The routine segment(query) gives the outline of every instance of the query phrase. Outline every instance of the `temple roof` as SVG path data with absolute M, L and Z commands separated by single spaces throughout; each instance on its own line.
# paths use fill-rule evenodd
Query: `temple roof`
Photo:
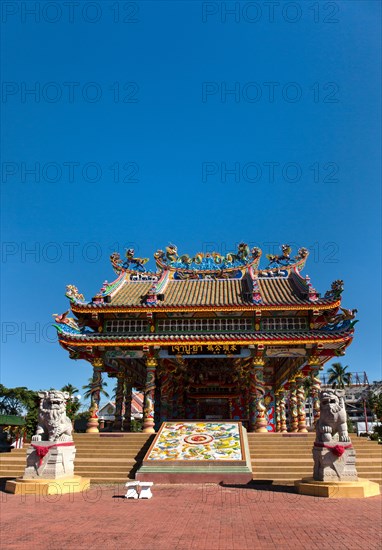
M 242 242 L 235 253 L 230 253 L 225 256 L 216 253 L 178 256 L 174 245 L 169 246 L 166 253 L 159 251 L 154 255 L 157 265 L 157 271 L 145 271 L 146 258 L 135 258 L 133 249 L 126 252 L 126 262 L 117 254 L 111 255 L 111 262 L 119 277 L 110 283 L 105 281 L 100 291 L 88 302 L 75 286 L 69 284 L 66 293 L 71 302 L 71 308 L 79 320 L 68 317 L 68 312 L 54 316 L 60 344 L 76 357 L 75 348 L 91 355 L 91 347 L 132 347 L 191 344 L 233 344 L 246 346 L 263 344 L 274 345 L 322 345 L 328 349 L 341 350 L 348 345 L 353 337 L 356 311 L 340 308 L 343 289 L 343 280 L 336 280 L 322 298 L 311 283 L 309 276 L 301 276 L 308 254 L 307 249 L 300 249 L 293 259 L 289 245 L 282 245 L 282 256 L 268 255 L 269 264 L 264 268 L 260 268 L 261 251 L 256 248 L 251 250 Z M 244 311 L 256 312 L 256 323 L 250 330 L 208 331 L 183 333 L 179 330 L 162 332 L 153 321 L 152 311 L 188 316 L 194 312 L 237 313 Z M 311 311 L 312 315 L 308 319 L 306 328 L 276 330 L 262 327 L 260 322 L 261 310 L 283 312 Z M 132 331 L 108 330 L 104 322 L 111 318 L 103 314 L 139 313 L 147 311 L 146 319 L 152 319 L 145 329 L 138 326 Z
M 252 290 L 247 279 L 207 280 L 173 280 L 168 282 L 165 292 L 159 295 L 156 305 L 162 307 L 201 306 L 223 306 L 227 305 L 240 306 L 253 306 Z M 287 278 L 277 279 L 259 279 L 258 283 L 263 305 L 274 305 L 303 304 L 310 303 L 291 279 Z M 147 305 L 145 299 L 153 283 L 142 281 L 136 282 L 126 281 L 117 290 L 108 303 L 108 307 L 119 306 L 134 307 Z M 332 300 L 322 299 L 318 303 L 330 303 Z

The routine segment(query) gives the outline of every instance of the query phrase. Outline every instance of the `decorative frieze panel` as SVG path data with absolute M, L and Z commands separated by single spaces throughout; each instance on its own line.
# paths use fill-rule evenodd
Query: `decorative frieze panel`
M 290 331 L 303 330 L 307 330 L 308 326 L 306 317 L 271 317 L 267 318 L 263 318 L 261 322 L 261 330 L 266 331 L 285 331 L 292 330 Z
M 253 330 L 253 320 L 249 318 L 206 318 L 198 319 L 194 318 L 188 319 L 158 319 L 158 331 L 167 333 L 170 332 L 188 332 L 192 333 L 197 332 L 240 332 Z
M 115 319 L 106 321 L 105 326 L 105 332 L 115 333 L 145 333 L 149 331 L 149 322 L 145 319 Z

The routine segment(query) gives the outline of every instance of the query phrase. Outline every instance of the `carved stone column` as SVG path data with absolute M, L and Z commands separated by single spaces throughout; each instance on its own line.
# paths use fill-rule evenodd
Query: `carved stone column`
M 264 373 L 264 363 L 263 359 L 255 358 L 252 363 L 250 374 L 250 398 L 249 409 L 250 413 L 249 424 L 250 431 L 254 431 L 258 433 L 266 433 L 267 429 L 266 408 L 264 404 L 264 398 L 265 392 L 263 375 Z
M 185 380 L 187 369 L 184 358 L 180 355 L 176 355 L 176 359 L 178 366 L 177 373 L 175 377 L 176 389 L 175 393 L 176 395 L 176 399 L 177 419 L 184 419 L 186 415 L 185 412 L 185 401 L 184 397 L 185 389 Z
M 298 423 L 298 433 L 305 433 L 308 431 L 306 425 L 305 400 L 305 392 L 303 383 L 304 381 L 304 375 L 300 372 L 296 377 L 296 393 L 297 401 Z
M 143 433 L 155 433 L 154 425 L 155 389 L 155 384 L 156 368 L 158 364 L 156 358 L 152 357 L 147 357 L 146 362 L 146 381 L 144 395 L 143 427 Z
M 283 433 L 287 433 L 286 411 L 286 406 L 285 395 L 285 391 L 280 389 L 278 393 L 279 397 L 280 417 L 280 432 Z
M 114 413 L 115 418 L 113 424 L 113 431 L 121 431 L 122 427 L 123 410 L 124 394 L 124 373 L 120 371 L 117 375 L 117 385 L 115 399 L 115 415 Z
M 131 415 L 132 393 L 132 382 L 133 380 L 131 376 L 125 376 L 125 387 L 124 389 L 125 393 L 124 400 L 125 406 L 125 410 L 123 424 L 123 431 L 127 432 L 131 432 Z
M 98 414 L 100 399 L 100 394 L 102 383 L 102 376 L 103 360 L 100 358 L 95 358 L 93 361 L 93 375 L 92 382 L 91 401 L 91 405 L 89 411 L 89 417 L 87 425 L 86 433 L 99 433 L 99 425 Z
M 251 364 L 249 371 L 249 377 L 248 400 L 248 432 L 255 432 L 256 422 L 256 392 L 255 369 Z
M 311 395 L 313 403 L 313 416 L 314 426 L 315 426 L 320 416 L 320 400 L 319 396 L 321 387 L 321 382 L 319 374 L 322 367 L 319 362 L 318 358 L 310 358 L 309 362 L 310 368 L 311 366 L 312 380 Z
M 172 376 L 175 368 L 171 368 L 167 361 L 163 361 L 161 365 L 160 374 L 160 380 L 161 384 L 160 389 L 160 417 L 162 422 L 169 420 L 172 416 L 172 408 L 173 386 L 173 381 Z
M 289 401 L 290 428 L 290 432 L 298 432 L 298 415 L 297 402 L 296 383 L 293 377 L 289 382 L 289 390 L 290 394 Z
M 281 416 L 280 397 L 280 393 L 278 389 L 275 393 L 275 430 L 277 433 L 281 432 Z

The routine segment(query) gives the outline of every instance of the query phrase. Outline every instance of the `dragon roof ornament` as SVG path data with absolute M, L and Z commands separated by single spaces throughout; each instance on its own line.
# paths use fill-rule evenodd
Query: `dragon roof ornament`
M 179 255 L 177 245 L 169 244 L 164 250 L 158 249 L 154 256 L 158 272 L 146 271 L 145 265 L 150 259 L 136 257 L 132 248 L 126 250 L 126 260 L 117 252 L 111 254 L 110 259 L 113 269 L 119 277 L 124 273 L 129 273 L 140 278 L 146 276 L 160 276 L 160 272 L 169 271 L 174 279 L 184 279 L 205 277 L 221 279 L 236 277 L 241 277 L 250 267 L 252 273 L 262 276 L 274 276 L 278 274 L 287 275 L 290 269 L 294 268 L 299 271 L 304 267 L 309 251 L 305 248 L 300 248 L 296 256 L 291 257 L 291 246 L 287 244 L 281 245 L 282 255 L 268 254 L 266 256 L 269 262 L 267 267 L 259 270 L 259 264 L 262 253 L 261 249 L 256 247 L 251 249 L 246 243 L 242 242 L 238 245 L 236 252 L 230 252 L 223 254 L 216 252 L 199 252 L 193 256 L 186 254 Z
M 340 299 L 342 293 L 344 289 L 344 281 L 339 279 L 334 281 L 331 285 L 331 289 L 325 293 L 325 298 L 337 300 Z
M 74 318 L 68 317 L 69 310 L 68 310 L 62 314 L 52 314 L 55 321 L 53 324 L 59 334 L 70 334 L 74 335 L 93 334 L 93 332 L 85 327 L 80 325 Z
M 169 244 L 164 251 L 159 249 L 154 255 L 154 257 L 158 268 L 167 270 L 187 273 L 192 272 L 218 273 L 242 270 L 251 265 L 258 265 L 261 255 L 261 250 L 255 247 L 250 250 L 249 246 L 245 243 L 240 243 L 236 252 L 230 252 L 225 255 L 215 252 L 206 253 L 200 252 L 191 258 L 188 254 L 178 255 L 177 245 Z
M 301 260 L 305 260 L 309 254 L 308 250 L 305 248 L 300 248 L 297 255 L 293 259 L 291 256 L 292 247 L 288 244 L 281 244 L 282 255 L 268 254 L 267 253 L 266 257 L 269 261 L 267 269 L 272 268 L 283 267 L 287 267 L 301 262 Z
M 67 285 L 66 288 L 65 296 L 69 298 L 70 302 L 75 303 L 87 303 L 84 297 L 84 295 L 79 292 L 78 288 L 74 285 Z
M 116 274 L 119 274 L 123 271 L 145 272 L 146 270 L 144 266 L 149 260 L 149 258 L 139 258 L 135 257 L 135 252 L 133 248 L 127 249 L 125 254 L 126 260 L 123 260 L 118 252 L 111 253 L 110 259 L 113 268 Z

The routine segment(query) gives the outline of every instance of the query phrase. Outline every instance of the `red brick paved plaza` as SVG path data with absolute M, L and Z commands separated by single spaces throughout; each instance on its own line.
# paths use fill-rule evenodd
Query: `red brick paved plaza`
M 316 548 L 321 550 L 358 549 L 368 550 L 382 548 L 381 527 L 382 498 L 330 500 L 298 495 L 289 487 L 280 490 L 263 487 L 224 487 L 213 485 L 171 485 L 154 486 L 152 500 L 129 500 L 121 498 L 125 491 L 123 485 L 115 486 L 95 486 L 89 492 L 82 494 L 42 497 L 13 495 L 1 493 L 1 550 L 27 548 L 83 549 L 130 548 L 135 550 L 252 549 Z

